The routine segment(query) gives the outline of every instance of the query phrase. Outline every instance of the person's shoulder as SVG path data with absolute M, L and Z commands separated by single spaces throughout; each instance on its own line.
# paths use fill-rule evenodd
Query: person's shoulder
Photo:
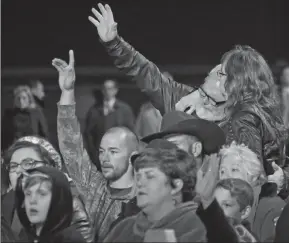
M 56 242 L 65 242 L 78 243 L 82 243 L 86 242 L 82 235 L 81 234 L 77 229 L 75 225 L 70 225 L 72 226 L 67 227 L 57 234 L 55 243 Z
M 122 100 L 118 99 L 116 99 L 116 102 L 117 106 L 121 107 L 122 108 L 131 109 L 131 106 L 129 104 Z

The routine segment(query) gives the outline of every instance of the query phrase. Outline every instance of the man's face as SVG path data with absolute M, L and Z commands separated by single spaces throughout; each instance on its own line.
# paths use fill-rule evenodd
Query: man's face
M 219 187 L 215 189 L 214 196 L 222 209 L 226 217 L 232 218 L 236 219 L 241 220 L 241 214 L 240 207 L 235 197 L 232 197 L 231 192 L 223 188 Z
M 117 94 L 118 90 L 114 81 L 110 80 L 108 80 L 104 82 L 103 89 L 103 94 L 105 98 L 106 99 L 110 100 L 111 99 L 115 98 L 115 97 Z
M 41 100 L 45 97 L 44 87 L 42 83 L 40 82 L 38 82 L 36 86 L 31 89 L 32 93 Z
M 184 135 L 170 135 L 166 137 L 166 140 L 174 144 L 180 149 L 187 152 L 187 153 L 191 154 L 191 148 L 192 144 L 190 144 L 186 136 Z
M 115 181 L 119 179 L 127 172 L 129 165 L 129 158 L 132 152 L 127 148 L 126 143 L 126 139 L 122 136 L 117 136 L 113 133 L 107 133 L 102 138 L 99 150 L 99 158 L 101 165 L 103 174 L 106 179 L 111 181 Z
M 211 71 L 205 79 L 204 83 L 199 89 L 199 101 L 196 106 L 196 112 L 199 117 L 203 119 L 214 121 L 222 120 L 225 115 L 224 111 L 225 105 L 226 99 L 227 101 L 227 96 L 224 85 L 226 80 L 226 75 L 222 69 L 221 63 L 211 70 Z

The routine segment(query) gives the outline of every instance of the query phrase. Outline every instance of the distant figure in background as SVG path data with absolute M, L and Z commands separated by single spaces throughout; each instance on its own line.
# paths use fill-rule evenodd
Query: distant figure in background
M 135 128 L 136 134 L 140 137 L 138 138 L 142 138 L 155 133 L 160 132 L 162 117 L 161 113 L 153 106 L 151 102 L 146 102 L 141 106 L 140 111 L 137 118 Z M 169 78 L 173 79 L 173 76 L 168 72 L 166 71 L 162 74 Z
M 41 109 L 36 105 L 31 91 L 28 86 L 19 86 L 14 89 L 14 108 L 6 110 L 2 119 L 1 145 L 2 151 L 6 150 L 14 141 L 23 136 L 36 135 L 46 138 L 48 138 L 48 128 L 46 120 Z
M 136 120 L 135 131 L 139 138 L 142 138 L 155 133 L 160 132 L 161 123 L 162 119 L 162 116 L 158 110 L 153 106 L 151 102 L 146 102 L 141 106 L 140 111 Z
M 119 90 L 117 81 L 110 79 L 104 81 L 102 89 L 102 100 L 97 102 L 89 109 L 86 119 L 86 124 L 85 128 L 84 135 L 86 141 L 87 149 L 89 155 L 92 161 L 98 161 L 98 150 L 100 141 L 105 132 L 109 129 L 113 127 L 120 126 L 128 127 L 130 130 L 134 130 L 134 124 L 135 118 L 132 110 L 130 106 L 126 103 L 116 98 L 117 94 Z M 98 169 L 101 170 L 100 165 L 97 165 Z
M 31 92 L 32 92 L 35 102 L 40 108 L 44 108 L 44 96 L 45 98 L 44 86 L 40 80 L 32 80 L 30 83 Z

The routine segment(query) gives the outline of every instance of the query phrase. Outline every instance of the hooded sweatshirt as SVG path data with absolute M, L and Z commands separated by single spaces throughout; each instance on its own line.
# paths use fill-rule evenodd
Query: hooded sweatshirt
M 181 204 L 168 214 L 161 219 L 155 222 L 150 222 L 147 218 L 145 214 L 141 212 L 134 216 L 125 219 L 116 225 L 114 229 L 109 233 L 104 242 L 143 242 L 148 231 L 149 230 L 174 230 L 177 242 L 202 242 L 206 241 L 206 232 L 205 227 L 195 212 L 197 208 L 196 203 L 192 202 L 187 202 Z
M 34 241 L 36 240 L 41 243 L 64 242 L 85 242 L 81 235 L 74 226 L 71 226 L 71 223 L 73 215 L 73 200 L 69 182 L 65 174 L 54 168 L 46 167 L 39 167 L 27 171 L 28 174 L 35 172 L 39 172 L 48 176 L 52 184 L 52 194 L 51 201 L 46 220 L 39 236 L 36 235 L 35 228 L 31 225 L 29 220 L 26 214 L 24 206 L 24 195 L 21 184 L 21 181 L 18 183 L 16 191 L 16 207 L 19 219 L 29 238 L 29 241 Z

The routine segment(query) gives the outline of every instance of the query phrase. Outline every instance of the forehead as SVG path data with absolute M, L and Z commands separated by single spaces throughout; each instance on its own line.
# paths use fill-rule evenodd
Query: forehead
M 108 80 L 104 82 L 104 87 L 108 89 L 111 88 L 115 88 L 115 82 L 111 80 Z
M 18 96 L 22 98 L 22 97 L 26 97 L 24 98 L 28 97 L 28 96 L 27 92 L 23 91 L 21 91 Z
M 218 71 L 221 71 L 222 66 L 223 65 L 219 64 L 216 66 L 209 72 L 210 74 L 215 73 Z
M 118 132 L 114 132 L 112 133 L 108 133 L 104 135 L 101 141 L 100 147 L 105 148 L 113 147 L 122 149 L 121 148 L 125 147 L 125 139 L 126 141 L 124 134 Z
M 221 162 L 221 166 L 225 166 L 227 167 L 239 165 L 241 164 L 241 160 L 240 160 L 239 156 L 238 156 L 235 154 L 227 154 L 229 155 L 225 155 L 222 159 Z
M 20 163 L 23 159 L 30 158 L 37 160 L 41 160 L 41 159 L 38 153 L 32 148 L 20 148 L 13 153 L 11 157 L 11 161 Z
M 165 137 L 166 140 L 171 142 L 176 141 L 184 141 L 186 137 L 186 135 L 184 134 L 171 134 L 173 135 L 169 135 Z
M 217 187 L 215 190 L 214 195 L 218 201 L 221 200 L 233 200 L 233 198 L 229 190 L 227 190 L 221 187 Z
M 42 190 L 51 191 L 51 186 L 52 186 L 50 181 L 40 181 L 32 185 L 25 189 L 25 190 L 34 191 Z
M 136 172 L 136 173 L 141 174 L 151 173 L 159 175 L 161 177 L 166 177 L 166 175 L 156 166 L 153 166 L 149 167 L 141 168 L 137 171 Z

